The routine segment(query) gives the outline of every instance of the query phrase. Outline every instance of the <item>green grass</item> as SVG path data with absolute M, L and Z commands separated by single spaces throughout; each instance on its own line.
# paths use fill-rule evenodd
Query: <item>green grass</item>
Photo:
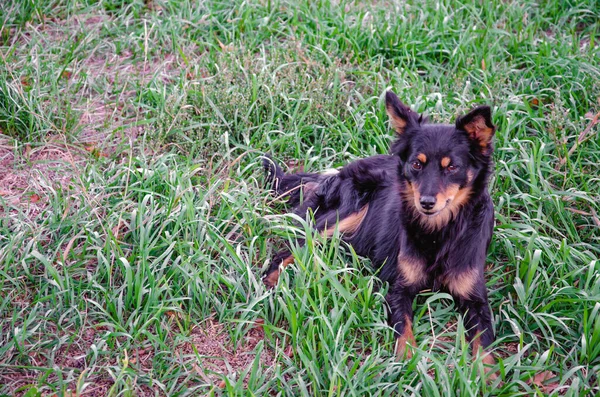
M 0 394 L 36 396 L 224 395 L 589 396 L 600 394 L 600 150 L 599 125 L 592 125 L 580 144 L 577 139 L 600 110 L 600 7 L 596 0 L 570 1 L 473 1 L 341 2 L 132 0 L 14 0 L 0 3 Z M 438 122 L 449 122 L 476 104 L 492 104 L 496 125 L 496 172 L 491 187 L 497 218 L 486 278 L 497 338 L 499 380 L 486 382 L 480 358 L 472 358 L 461 321 L 448 294 L 424 292 L 415 305 L 415 334 L 419 347 L 413 359 L 398 362 L 393 355 L 393 335 L 385 320 L 384 289 L 378 290 L 367 261 L 335 238 L 325 241 L 305 223 L 299 229 L 264 190 L 259 155 L 269 151 L 279 160 L 294 160 L 310 171 L 338 167 L 354 159 L 387 151 L 391 137 L 382 101 L 386 89 L 393 89 L 404 102 Z M 302 234 L 308 244 L 293 249 L 297 260 L 272 292 L 259 279 L 274 249 Z M 553 377 L 544 385 L 530 380 L 546 370 Z M 212 349 L 200 342 L 215 337 Z

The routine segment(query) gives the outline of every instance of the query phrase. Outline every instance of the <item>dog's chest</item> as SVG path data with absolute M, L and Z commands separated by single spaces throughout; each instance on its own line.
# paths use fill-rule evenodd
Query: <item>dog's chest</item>
M 409 284 L 413 284 L 428 288 L 439 289 L 444 285 L 448 274 L 452 273 L 454 265 L 449 258 L 454 257 L 452 250 L 457 248 L 448 237 L 441 234 L 433 236 L 429 235 L 425 236 L 412 236 L 417 239 L 407 239 L 398 256 L 398 270 L 403 277 Z

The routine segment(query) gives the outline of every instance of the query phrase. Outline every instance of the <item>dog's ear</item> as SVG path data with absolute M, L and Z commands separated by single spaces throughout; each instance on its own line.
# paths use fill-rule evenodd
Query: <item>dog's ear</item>
M 476 141 L 481 146 L 484 153 L 487 153 L 492 141 L 496 127 L 492 124 L 491 117 L 491 108 L 488 106 L 481 106 L 476 108 L 464 116 L 457 118 L 456 123 L 456 128 L 467 132 L 471 140 Z
M 386 110 L 389 117 L 391 125 L 398 135 L 402 135 L 409 126 L 419 124 L 419 115 L 411 110 L 408 106 L 404 105 L 394 93 L 390 91 L 386 91 Z

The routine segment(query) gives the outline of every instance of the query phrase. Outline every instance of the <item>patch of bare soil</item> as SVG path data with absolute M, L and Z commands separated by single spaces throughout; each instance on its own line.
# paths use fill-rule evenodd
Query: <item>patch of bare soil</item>
M 105 396 L 110 388 L 114 383 L 109 374 L 99 373 L 90 373 L 87 364 L 87 357 L 92 345 L 98 341 L 97 333 L 102 330 L 102 327 L 94 328 L 83 328 L 78 335 L 70 335 L 62 333 L 59 338 L 62 342 L 58 346 L 36 351 L 28 356 L 28 365 L 35 368 L 26 369 L 15 367 L 6 367 L 0 373 L 0 391 L 16 396 L 21 396 L 26 394 L 30 387 L 39 384 L 40 380 L 47 370 L 53 369 L 62 371 L 62 378 L 68 382 L 71 378 L 66 396 L 76 395 L 77 379 L 81 374 L 86 373 L 84 390 L 79 395 L 93 397 Z M 58 374 L 50 373 L 44 383 L 49 384 L 58 383 Z M 95 365 L 100 367 L 116 364 L 101 359 Z M 51 396 L 56 395 L 49 392 L 50 388 L 40 390 L 44 395 Z M 13 352 L 9 351 L 6 358 L 11 357 Z
M 0 380 L 5 387 L 8 386 L 8 389 L 2 389 L 7 392 L 12 396 L 19 397 L 26 395 L 28 390 L 33 386 L 38 384 L 39 380 L 42 375 L 40 371 L 34 370 L 8 369 L 1 375 Z M 76 393 L 76 389 L 75 382 L 72 382 L 72 388 L 68 388 L 64 396 L 67 397 L 75 396 L 90 397 L 103 397 L 107 395 L 109 390 L 114 384 L 113 380 L 108 377 L 97 377 L 90 383 L 88 378 L 86 388 L 80 393 Z M 46 381 L 48 383 L 56 381 L 57 375 L 50 375 Z M 60 395 L 55 393 L 42 392 L 44 396 L 52 397 Z M 156 395 L 153 393 L 147 395 Z
M 132 52 L 128 50 L 124 50 L 119 53 L 110 53 L 94 54 L 83 62 L 80 68 L 70 77 L 73 81 L 93 85 L 97 79 L 113 86 L 119 86 L 119 81 L 125 81 L 120 92 L 99 94 L 89 90 L 83 90 L 80 94 L 82 98 L 74 108 L 81 113 L 78 126 L 82 130 L 78 135 L 78 140 L 83 143 L 97 144 L 102 150 L 110 152 L 114 151 L 114 142 L 107 142 L 107 140 L 119 142 L 125 140 L 135 140 L 143 130 L 139 123 L 144 120 L 144 111 L 135 107 L 133 99 L 137 94 L 134 86 L 127 86 L 127 82 L 134 80 L 137 86 L 145 86 L 155 79 L 164 84 L 170 84 L 174 82 L 174 78 L 185 66 L 179 58 L 172 54 L 142 60 L 136 59 Z
M 127 361 L 127 365 L 140 373 L 147 373 L 151 370 L 154 353 L 153 349 L 137 349 L 129 354 L 125 353 L 125 358 L 105 355 L 99 355 L 92 366 L 89 360 L 93 345 L 100 346 L 100 341 L 104 338 L 103 334 L 110 331 L 106 326 L 92 326 L 82 328 L 76 335 L 54 332 L 54 334 L 60 334 L 58 346 L 38 350 L 34 353 L 29 355 L 27 365 L 36 369 L 26 369 L 15 367 L 6 367 L 0 374 L 0 393 L 7 393 L 12 396 L 23 396 L 32 385 L 38 386 L 42 377 L 48 375 L 43 382 L 48 385 L 60 383 L 56 371 L 46 375 L 46 370 L 62 371 L 62 381 L 68 383 L 64 396 L 101 397 L 106 396 L 114 383 L 113 378 L 106 369 L 119 367 L 122 363 L 116 361 L 122 359 Z M 136 389 L 136 396 L 151 396 L 164 395 L 156 385 L 152 386 L 137 384 Z M 58 395 L 51 392 L 51 388 L 42 386 L 39 391 L 45 396 L 52 397 Z M 79 383 L 80 393 L 76 392 Z
M 78 141 L 99 147 L 104 154 L 113 152 L 117 143 L 128 142 L 136 139 L 142 131 L 139 121 L 144 121 L 144 110 L 136 107 L 134 99 L 138 93 L 136 88 L 147 86 L 153 80 L 170 85 L 186 66 L 179 54 L 166 54 L 137 56 L 129 49 L 118 50 L 107 40 L 94 48 L 88 56 L 73 67 L 66 69 L 63 75 L 71 87 L 81 87 L 75 95 L 77 99 L 72 108 L 80 113 L 79 121 L 74 130 L 79 130 Z M 31 29 L 39 31 L 53 44 L 78 36 L 89 37 L 106 25 L 112 23 L 113 17 L 108 15 L 76 15 L 64 20 L 53 20 L 52 25 L 32 26 Z M 184 52 L 189 55 L 194 53 L 194 48 L 185 48 Z
M 65 94 L 72 98 L 72 109 L 78 113 L 79 119 L 71 132 L 76 135 L 74 146 L 67 147 L 63 136 L 51 136 L 48 143 L 39 147 L 15 148 L 10 139 L 3 138 L 0 130 L 0 214 L 3 201 L 24 212 L 27 217 L 33 218 L 44 209 L 52 189 L 74 187 L 73 176 L 79 167 L 89 156 L 106 157 L 117 152 L 121 144 L 129 147 L 143 131 L 143 123 L 147 117 L 147 110 L 139 108 L 136 101 L 139 87 L 147 86 L 153 81 L 170 85 L 186 66 L 179 54 L 165 54 L 137 56 L 128 49 L 118 51 L 106 38 L 104 43 L 100 44 L 62 73 L 62 79 L 66 82 Z M 85 41 L 97 36 L 99 31 L 114 18 L 109 15 L 75 15 L 64 20 L 54 19 L 38 24 L 29 24 L 10 40 L 18 48 L 28 48 L 29 42 L 35 39 L 51 47 L 76 40 Z M 184 52 L 193 58 L 194 48 L 186 48 Z
M 56 140 L 37 147 L 26 146 L 18 148 L 11 144 L 11 140 L 0 135 L 0 203 L 4 203 L 14 207 L 19 207 L 28 218 L 35 218 L 43 209 L 47 203 L 49 195 L 53 194 L 58 189 L 65 191 L 73 188 L 77 185 L 74 181 L 74 177 L 77 173 L 77 169 L 85 159 L 85 155 L 79 150 L 75 148 L 70 148 Z M 4 212 L 4 206 L 0 204 L 0 214 Z
M 264 339 L 264 330 L 259 326 L 252 328 L 246 336 L 245 340 L 238 346 L 233 346 L 224 325 L 210 319 L 201 327 L 193 328 L 190 342 L 184 344 L 180 350 L 182 354 L 193 355 L 195 347 L 198 354 L 198 360 L 193 366 L 199 376 L 210 384 L 225 387 L 223 377 L 237 381 L 242 373 L 251 366 L 256 357 L 255 349 L 260 340 Z M 275 358 L 273 352 L 266 348 L 261 351 L 260 362 L 263 368 L 268 368 L 274 366 Z M 243 383 L 246 384 L 246 378 Z
M 110 331 L 105 326 L 82 328 L 77 335 L 62 334 L 59 339 L 63 342 L 57 346 L 40 351 L 29 357 L 29 365 L 37 369 L 27 369 L 6 367 L 0 374 L 0 392 L 22 397 L 26 392 L 28 385 L 38 385 L 42 375 L 50 368 L 62 371 L 64 381 L 69 383 L 68 389 L 74 397 L 78 380 L 83 373 L 83 389 L 79 395 L 86 397 L 96 397 L 105 396 L 114 383 L 113 379 L 104 368 L 115 368 L 121 366 L 126 360 L 128 366 L 140 375 L 152 373 L 153 363 L 156 351 L 152 346 L 132 350 L 117 358 L 113 355 L 104 358 L 100 357 L 90 367 L 89 358 L 92 344 L 98 345 L 104 333 Z M 176 355 L 192 359 L 191 366 L 204 383 L 213 386 L 224 387 L 224 377 L 236 382 L 252 364 L 256 358 L 255 350 L 260 340 L 264 339 L 264 330 L 258 326 L 250 330 L 241 344 L 233 346 L 224 324 L 211 320 L 193 329 L 189 341 L 173 348 Z M 135 386 L 137 396 L 150 396 L 163 395 L 162 391 L 155 386 L 139 384 Z M 260 365 L 267 370 L 275 364 L 274 353 L 265 347 L 260 354 Z M 45 384 L 59 384 L 57 373 L 52 373 L 45 379 Z M 50 388 L 44 388 L 43 395 L 53 396 L 48 392 Z M 17 392 L 22 387 L 23 391 Z

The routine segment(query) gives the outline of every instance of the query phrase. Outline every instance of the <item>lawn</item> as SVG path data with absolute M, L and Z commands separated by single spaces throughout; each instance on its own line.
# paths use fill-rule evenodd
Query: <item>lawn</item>
M 600 5 L 597 0 L 379 1 L 205 0 L 0 0 L 0 396 L 182 396 L 193 395 L 592 396 L 600 394 L 600 82 Z M 357 256 L 336 237 L 326 240 L 310 230 L 310 219 L 297 221 L 282 213 L 286 206 L 266 192 L 260 161 L 266 151 L 291 169 L 320 170 L 341 166 L 354 159 L 388 151 L 392 135 L 382 102 L 387 89 L 436 122 L 450 122 L 479 103 L 492 105 L 496 126 L 495 174 L 490 187 L 496 211 L 496 228 L 488 259 L 487 284 L 495 328 L 498 380 L 486 380 L 481 357 L 472 357 L 461 320 L 449 295 L 424 290 L 415 304 L 415 332 L 418 348 L 412 360 L 395 360 L 393 334 L 386 322 L 385 294 L 367 260 Z M 260 278 L 273 252 L 296 236 L 305 236 L 307 245 L 293 248 L 297 263 L 284 272 L 277 287 L 267 291 Z

